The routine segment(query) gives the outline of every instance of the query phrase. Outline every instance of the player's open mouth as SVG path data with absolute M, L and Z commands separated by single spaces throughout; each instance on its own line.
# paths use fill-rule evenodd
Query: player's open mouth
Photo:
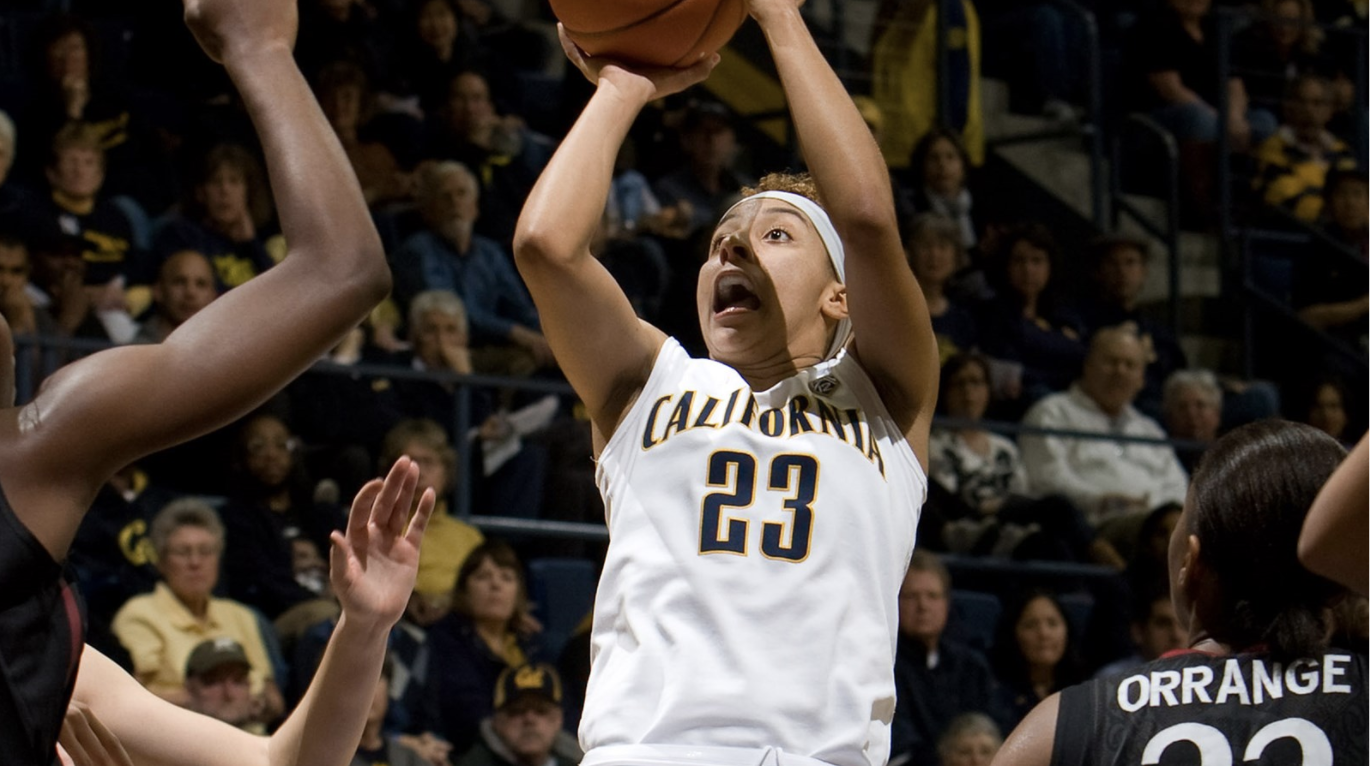
M 747 277 L 740 272 L 728 272 L 719 277 L 715 284 L 713 306 L 715 316 L 724 316 L 749 311 L 754 311 L 760 309 L 760 301 Z

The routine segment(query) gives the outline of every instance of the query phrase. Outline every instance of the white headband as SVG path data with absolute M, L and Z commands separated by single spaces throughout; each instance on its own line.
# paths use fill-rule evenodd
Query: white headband
M 821 206 L 806 197 L 790 192 L 772 190 L 760 192 L 744 198 L 735 204 L 724 214 L 724 218 L 740 205 L 751 200 L 766 199 L 774 199 L 788 203 L 802 212 L 814 227 L 823 243 L 839 281 L 845 284 L 845 252 L 841 241 L 830 218 Z M 845 318 L 839 321 L 832 343 L 825 356 L 825 360 L 833 358 L 847 343 L 852 331 L 850 319 Z

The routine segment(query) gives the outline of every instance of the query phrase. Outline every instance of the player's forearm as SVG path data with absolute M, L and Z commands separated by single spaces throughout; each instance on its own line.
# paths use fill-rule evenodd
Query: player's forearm
M 261 139 L 283 233 L 296 260 L 306 260 L 318 276 L 356 279 L 368 285 L 378 301 L 390 284 L 381 244 L 350 163 L 287 48 L 279 46 L 226 57 L 225 66 L 239 91 Z
M 346 766 L 355 754 L 380 674 L 390 625 L 350 622 L 345 612 L 335 629 L 313 681 L 300 703 L 271 739 L 269 750 L 269 766 Z
M 757 16 L 773 55 L 789 105 L 804 159 L 823 196 L 824 205 L 840 230 L 850 226 L 894 227 L 896 219 L 886 165 L 878 147 L 842 83 L 821 54 L 792 0 L 774 3 L 775 8 Z
M 518 222 L 514 240 L 515 257 L 522 269 L 534 261 L 552 261 L 589 257 L 589 244 L 600 222 L 609 193 L 615 157 L 633 122 L 650 95 L 630 82 L 619 83 L 604 77 L 582 114 L 543 172 L 526 201 Z

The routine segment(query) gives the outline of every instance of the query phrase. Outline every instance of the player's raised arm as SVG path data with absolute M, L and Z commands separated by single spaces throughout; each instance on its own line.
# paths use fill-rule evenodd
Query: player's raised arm
M 790 108 L 805 161 L 846 250 L 846 287 L 858 358 L 875 381 L 888 408 L 907 433 L 920 460 L 926 464 L 927 436 L 935 401 L 938 367 L 935 339 L 924 299 L 906 263 L 899 236 L 888 172 L 881 153 L 841 83 L 816 46 L 794 0 L 749 0 L 749 10 L 762 28 L 772 52 Z
M 1324 486 L 1311 506 L 1299 537 L 1298 554 L 1305 567 L 1318 574 L 1333 580 L 1362 595 L 1370 594 L 1370 581 L 1367 574 L 1367 537 L 1370 532 L 1370 502 L 1366 499 L 1370 491 L 1370 437 L 1363 437 Z
M 365 315 L 390 287 L 382 249 L 351 167 L 291 56 L 297 21 L 295 4 L 286 0 L 185 0 L 187 21 L 208 54 L 227 68 L 260 135 L 290 255 L 277 267 L 228 293 L 179 327 L 162 345 L 121 348 L 101 353 L 68 366 L 49 379 L 33 401 L 0 426 L 15 432 L 0 448 L 0 481 L 21 519 L 56 558 L 61 559 L 94 493 L 109 475 L 140 456 L 189 439 L 230 422 L 252 409 L 315 361 Z
M 597 86 L 593 97 L 543 172 L 524 205 L 514 237 L 515 260 L 538 309 L 546 337 L 563 372 L 586 405 L 601 440 L 608 440 L 625 408 L 645 382 L 665 335 L 637 318 L 626 296 L 608 271 L 592 255 L 588 247 L 604 212 L 612 177 L 614 159 L 635 118 L 648 102 L 684 89 L 704 79 L 717 59 L 711 59 L 687 69 L 633 70 L 619 64 L 586 59 L 562 31 L 562 43 L 570 60 Z

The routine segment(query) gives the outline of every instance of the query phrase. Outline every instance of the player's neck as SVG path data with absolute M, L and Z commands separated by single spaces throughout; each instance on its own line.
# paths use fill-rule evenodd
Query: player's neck
M 823 361 L 821 354 L 786 348 L 784 352 L 765 359 L 753 361 L 738 361 L 726 359 L 717 359 L 736 370 L 746 381 L 753 391 L 764 391 L 808 368 Z

